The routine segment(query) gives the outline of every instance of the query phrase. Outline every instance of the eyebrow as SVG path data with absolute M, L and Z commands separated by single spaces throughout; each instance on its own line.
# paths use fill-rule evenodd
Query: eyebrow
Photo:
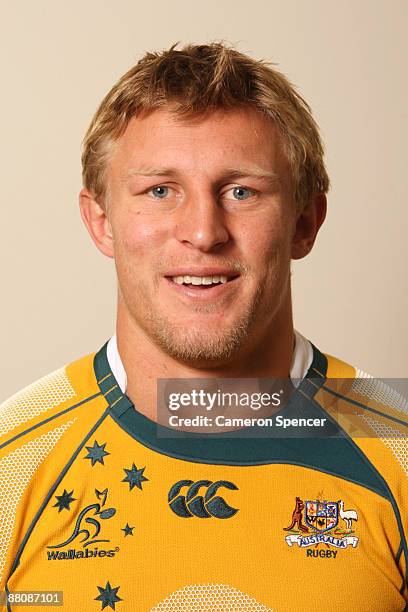
M 170 168 L 150 167 L 145 166 L 140 168 L 133 168 L 129 169 L 125 177 L 126 178 L 134 176 L 161 176 L 175 174 L 175 170 Z
M 280 182 L 280 176 L 275 172 L 266 170 L 258 166 L 249 166 L 251 167 L 228 168 L 223 171 L 223 177 L 228 178 L 251 177 L 261 179 L 268 179 L 273 181 Z M 174 168 L 156 167 L 149 167 L 145 166 L 138 168 L 133 168 L 129 169 L 125 177 L 125 180 L 133 176 L 151 177 L 152 176 L 173 176 L 179 172 Z
M 233 168 L 227 169 L 225 175 L 230 178 L 249 177 L 257 178 L 262 179 L 267 179 L 276 181 L 280 181 L 280 177 L 277 173 L 273 171 L 269 171 L 258 166 L 247 167 Z

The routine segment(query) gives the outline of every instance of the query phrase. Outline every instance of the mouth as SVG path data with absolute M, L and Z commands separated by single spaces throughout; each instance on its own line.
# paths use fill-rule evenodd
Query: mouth
M 239 275 L 237 274 L 222 274 L 200 275 L 196 275 L 191 274 L 187 275 L 179 275 L 165 276 L 173 282 L 178 285 L 191 285 L 195 287 L 203 288 L 203 289 L 212 287 L 219 284 L 224 284 L 231 281 Z
M 228 272 L 226 273 L 200 275 L 196 274 L 177 274 L 165 276 L 164 278 L 170 288 L 177 292 L 180 295 L 193 299 L 214 299 L 227 293 L 237 284 L 240 275 L 236 273 Z

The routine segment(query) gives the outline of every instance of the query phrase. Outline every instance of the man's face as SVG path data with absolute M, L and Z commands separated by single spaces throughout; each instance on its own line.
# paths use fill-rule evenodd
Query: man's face
M 119 314 L 172 357 L 190 364 L 220 364 L 238 355 L 252 342 L 270 333 L 283 311 L 290 309 L 290 292 L 289 288 L 291 245 L 295 224 L 295 212 L 289 168 L 281 149 L 280 139 L 273 123 L 252 109 L 218 111 L 196 120 L 184 120 L 161 108 L 142 118 L 133 118 L 122 137 L 117 141 L 107 174 L 109 189 L 108 219 L 111 227 L 119 287 Z

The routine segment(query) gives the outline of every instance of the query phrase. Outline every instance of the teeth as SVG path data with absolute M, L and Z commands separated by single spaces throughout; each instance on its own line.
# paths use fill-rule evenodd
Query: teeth
M 227 276 L 220 275 L 216 276 L 201 276 L 203 277 L 195 276 L 190 276 L 187 275 L 183 276 L 173 276 L 172 279 L 175 283 L 180 285 L 182 284 L 205 285 L 209 285 L 219 283 L 223 284 L 227 282 Z

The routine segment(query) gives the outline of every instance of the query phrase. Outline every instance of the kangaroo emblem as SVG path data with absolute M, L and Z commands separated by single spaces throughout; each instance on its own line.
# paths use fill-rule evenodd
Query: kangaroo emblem
M 106 501 L 108 490 L 99 491 L 95 488 L 95 492 L 97 499 L 102 500 L 102 503 L 97 503 L 86 506 L 80 513 L 76 521 L 74 529 L 70 537 L 60 544 L 47 546 L 47 548 L 59 548 L 65 546 L 81 535 L 85 535 L 79 542 L 84 542 L 83 547 L 88 546 L 97 542 L 108 542 L 111 540 L 105 539 L 95 539 L 99 534 L 101 527 L 100 519 L 110 519 L 116 512 L 116 508 L 110 508 L 102 509 Z M 90 530 L 86 526 L 81 528 L 82 521 L 88 525 L 92 525 L 94 529 L 93 530 L 92 539 L 88 539 L 92 536 Z M 88 515 L 94 510 L 91 516 Z M 98 517 L 98 519 L 93 517 Z
M 288 531 L 293 529 L 296 524 L 298 525 L 298 529 L 303 532 L 308 533 L 308 529 L 302 522 L 302 515 L 304 507 L 304 502 L 298 497 L 296 497 L 296 501 L 294 510 L 292 514 L 292 522 L 290 526 L 283 529 Z

